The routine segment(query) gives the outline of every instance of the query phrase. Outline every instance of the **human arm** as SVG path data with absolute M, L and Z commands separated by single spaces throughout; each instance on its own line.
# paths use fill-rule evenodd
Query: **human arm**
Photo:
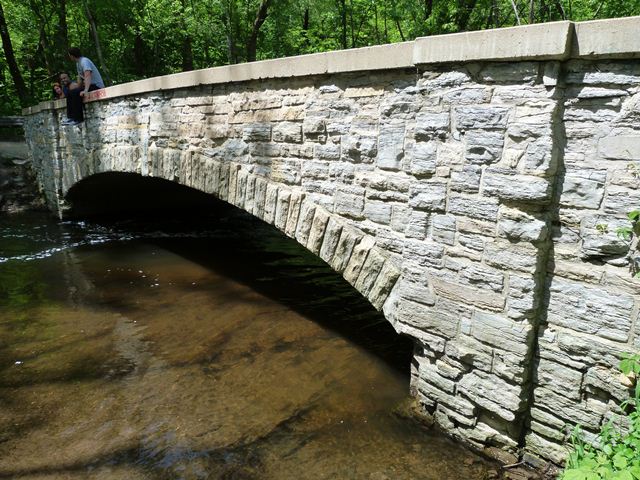
M 84 73 L 84 87 L 83 91 L 80 92 L 80 96 L 84 96 L 89 90 L 89 88 L 91 84 L 92 74 L 91 70 L 85 70 Z

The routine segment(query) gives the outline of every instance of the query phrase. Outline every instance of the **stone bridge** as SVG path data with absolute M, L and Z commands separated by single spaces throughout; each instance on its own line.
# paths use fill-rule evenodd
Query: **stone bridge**
M 63 103 L 49 102 L 23 111 L 31 155 L 50 207 L 62 216 L 69 212 L 74 186 L 107 172 L 123 172 L 169 180 L 213 195 L 269 223 L 326 261 L 387 317 L 398 332 L 414 338 L 415 353 L 411 368 L 411 391 L 424 411 L 446 432 L 505 461 L 561 462 L 565 454 L 566 425 L 581 423 L 588 433 L 597 431 L 629 391 L 616 372 L 619 354 L 640 348 L 640 284 L 631 277 L 628 244 L 616 235 L 616 229 L 627 224 L 625 213 L 640 203 L 640 35 L 640 17 L 574 24 L 567 22 L 422 38 L 406 43 L 229 66 L 166 76 L 116 86 L 92 94 L 83 127 L 62 127 Z

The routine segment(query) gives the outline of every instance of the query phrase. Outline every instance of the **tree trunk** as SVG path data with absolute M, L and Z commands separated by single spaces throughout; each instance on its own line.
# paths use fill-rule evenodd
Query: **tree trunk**
M 302 46 L 308 49 L 309 43 L 309 38 L 310 16 L 310 11 L 308 5 L 304 11 L 303 19 L 302 32 L 303 39 Z
M 185 21 L 186 9 L 185 0 L 182 0 L 181 3 L 182 8 L 181 15 L 181 20 L 180 20 L 183 32 L 182 45 L 182 71 L 190 71 L 194 69 L 192 42 L 191 36 L 189 35 L 187 25 Z
M 227 43 L 228 59 L 229 64 L 234 64 L 238 63 L 238 57 L 236 44 L 234 10 L 234 0 L 226 0 L 225 22 L 227 29 L 226 35 L 227 39 Z
M 253 24 L 252 30 L 247 41 L 247 62 L 256 61 L 257 45 L 257 40 L 260 29 L 267 17 L 268 13 L 268 9 L 272 0 L 262 0 Z
M 342 49 L 348 49 L 347 40 L 347 17 L 346 0 L 339 0 L 340 13 L 341 19 L 341 43 Z
M 433 9 L 433 0 L 425 0 L 424 5 L 424 21 L 428 20 L 432 13 Z
M 68 31 L 66 9 L 66 0 L 57 0 L 56 6 L 57 8 L 57 17 L 58 19 L 57 26 L 54 37 L 55 50 L 56 54 L 56 70 L 59 72 L 64 69 L 65 62 L 67 59 L 67 52 L 69 47 L 68 36 Z
M 476 5 L 477 0 L 459 0 L 459 9 L 458 13 L 456 17 L 456 22 L 459 31 L 466 31 L 470 17 Z
M 26 106 L 28 98 L 26 87 L 18 66 L 16 60 L 6 22 L 2 5 L 0 1 L 0 37 L 2 41 L 3 49 L 6 61 L 19 99 L 22 106 Z
M 530 0 L 529 13 L 529 24 L 531 24 L 535 23 L 535 0 Z
M 84 2 L 85 11 L 90 28 L 90 33 L 95 44 L 96 50 L 97 55 L 101 70 L 101 74 L 104 80 L 105 86 L 109 86 L 111 84 L 108 71 L 103 56 L 98 32 L 96 22 L 89 5 L 89 2 L 86 0 Z

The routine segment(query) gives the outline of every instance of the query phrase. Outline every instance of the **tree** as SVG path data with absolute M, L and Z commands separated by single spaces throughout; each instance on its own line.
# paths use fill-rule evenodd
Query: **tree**
M 13 80 L 14 86 L 22 107 L 28 104 L 28 97 L 26 87 L 20 71 L 17 64 L 11 40 L 5 18 L 2 2 L 0 0 L 0 37 L 2 41 L 3 49 L 6 62 Z

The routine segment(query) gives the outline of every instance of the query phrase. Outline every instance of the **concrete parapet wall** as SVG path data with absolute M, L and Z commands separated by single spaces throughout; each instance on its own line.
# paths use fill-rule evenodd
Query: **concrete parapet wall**
M 88 105 L 88 119 L 82 127 L 61 127 L 61 105 L 47 105 L 26 112 L 26 130 L 32 156 L 52 210 L 66 211 L 66 193 L 85 178 L 105 172 L 125 172 L 164 178 L 214 195 L 266 221 L 320 256 L 384 313 L 398 331 L 415 339 L 411 389 L 424 411 L 451 435 L 506 461 L 561 462 L 566 454 L 567 425 L 581 423 L 591 435 L 630 393 L 617 375 L 617 360 L 622 352 L 640 350 L 640 288 L 629 272 L 628 245 L 615 235 L 616 227 L 625 225 L 625 213 L 640 204 L 640 115 L 640 60 L 617 45 L 574 49 L 583 32 L 567 21 L 554 24 L 473 34 L 477 42 L 518 37 L 520 31 L 546 35 L 547 43 L 520 42 L 510 53 L 502 47 L 474 62 L 457 48 L 437 52 L 446 63 L 429 63 L 429 51 L 440 39 L 227 67 L 151 79 L 106 89 L 105 97 Z M 616 35 L 616 21 L 579 24 Z M 640 24 L 640 18 L 623 19 L 620 32 Z

